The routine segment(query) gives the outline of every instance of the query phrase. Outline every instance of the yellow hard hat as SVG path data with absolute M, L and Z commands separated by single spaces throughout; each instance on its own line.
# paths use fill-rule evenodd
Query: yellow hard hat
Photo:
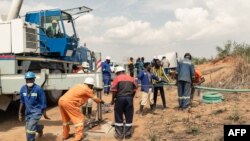
M 52 23 L 56 23 L 57 24 L 58 23 L 57 20 L 52 20 Z

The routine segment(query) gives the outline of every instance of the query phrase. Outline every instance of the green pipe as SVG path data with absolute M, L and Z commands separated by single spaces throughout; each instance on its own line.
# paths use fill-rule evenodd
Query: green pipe
M 195 89 L 205 90 L 212 91 L 226 92 L 230 93 L 241 92 L 239 93 L 246 92 L 250 92 L 250 89 L 228 89 L 216 88 L 212 88 L 201 86 L 194 86 Z M 160 83 L 162 84 L 158 84 L 158 86 L 169 85 L 176 86 L 176 83 Z
M 239 92 L 243 93 L 241 92 L 250 92 L 250 89 L 226 89 L 216 88 L 212 88 L 201 86 L 194 86 L 195 89 L 206 90 L 212 91 L 227 92 L 232 93 Z
M 250 89 L 228 89 L 216 88 L 212 88 L 201 86 L 194 86 L 195 89 L 206 90 L 212 91 L 227 92 L 229 93 L 242 92 L 240 93 L 245 92 L 250 92 Z M 174 83 L 163 83 L 166 85 L 177 85 Z

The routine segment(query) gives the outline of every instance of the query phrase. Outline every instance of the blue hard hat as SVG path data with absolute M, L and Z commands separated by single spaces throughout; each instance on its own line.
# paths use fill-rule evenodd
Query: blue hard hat
M 25 79 L 29 79 L 36 78 L 35 73 L 34 73 L 30 71 L 26 73 L 25 74 Z

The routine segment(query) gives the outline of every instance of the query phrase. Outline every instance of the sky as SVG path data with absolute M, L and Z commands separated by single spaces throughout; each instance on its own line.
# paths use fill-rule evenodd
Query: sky
M 81 44 L 86 43 L 88 48 L 102 53 L 102 57 L 110 56 L 112 60 L 123 61 L 130 57 L 144 57 L 149 61 L 155 56 L 170 52 L 176 51 L 181 58 L 187 52 L 191 53 L 193 57 L 203 57 L 210 58 L 216 56 L 216 46 L 223 46 L 229 40 L 235 41 L 239 43 L 245 42 L 249 44 L 250 40 L 250 0 L 111 0 L 24 0 L 20 15 L 23 15 L 29 11 L 49 9 L 57 8 L 66 9 L 82 6 L 86 6 L 92 8 L 92 12 L 85 14 L 76 20 L 76 28 Z M 0 15 L 7 14 L 12 0 L 0 0 Z

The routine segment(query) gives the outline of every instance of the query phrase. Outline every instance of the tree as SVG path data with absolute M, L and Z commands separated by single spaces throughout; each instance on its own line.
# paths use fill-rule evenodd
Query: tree
M 234 43 L 235 45 L 235 41 L 233 44 L 230 40 L 224 45 L 224 48 L 223 48 L 219 46 L 216 47 L 216 48 L 218 55 L 219 58 L 223 58 L 230 55 L 231 53 L 231 49 L 233 45 Z

